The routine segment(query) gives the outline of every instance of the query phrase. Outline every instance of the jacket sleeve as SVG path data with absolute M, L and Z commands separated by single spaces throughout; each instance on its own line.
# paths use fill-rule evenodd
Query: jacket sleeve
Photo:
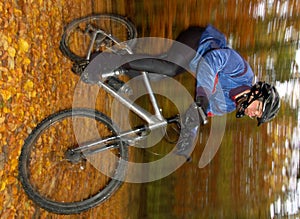
M 227 64 L 229 55 L 228 50 L 224 49 L 217 49 L 219 50 L 214 50 L 209 52 L 202 58 L 198 64 L 196 71 L 197 75 L 197 96 L 205 96 L 209 99 L 211 96 L 216 90 L 217 89 L 219 73 L 226 65 Z

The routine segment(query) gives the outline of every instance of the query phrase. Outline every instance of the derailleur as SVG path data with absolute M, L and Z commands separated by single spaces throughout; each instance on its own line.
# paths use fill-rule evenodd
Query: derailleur
M 73 73 L 75 73 L 77 75 L 81 76 L 85 69 L 89 63 L 91 61 L 87 60 L 82 60 L 84 61 L 74 62 L 71 69 Z

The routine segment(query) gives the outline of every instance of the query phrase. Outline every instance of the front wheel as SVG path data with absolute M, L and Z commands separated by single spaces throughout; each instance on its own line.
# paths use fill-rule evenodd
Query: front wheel
M 108 117 L 101 113 L 90 109 L 70 109 L 53 114 L 45 119 L 33 130 L 24 143 L 19 160 L 19 178 L 27 195 L 36 203 L 46 210 L 57 213 L 64 214 L 72 214 L 82 212 L 103 202 L 109 198 L 121 185 L 125 176 L 126 166 L 125 164 L 128 158 L 128 148 L 123 141 L 117 141 L 116 146 L 107 150 L 101 152 L 80 157 L 76 160 L 71 162 L 66 154 L 71 150 L 79 147 L 83 141 L 95 141 L 95 139 L 103 139 L 107 137 L 113 137 L 117 135 L 117 130 Z M 109 174 L 102 173 L 104 167 Z M 115 159 L 107 159 L 113 157 Z

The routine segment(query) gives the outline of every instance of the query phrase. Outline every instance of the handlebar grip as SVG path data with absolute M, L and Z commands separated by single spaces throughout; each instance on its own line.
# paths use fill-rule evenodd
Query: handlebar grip
M 205 125 L 209 122 L 208 121 L 207 117 L 202 107 L 200 106 L 196 107 L 198 108 L 199 115 L 203 125 Z

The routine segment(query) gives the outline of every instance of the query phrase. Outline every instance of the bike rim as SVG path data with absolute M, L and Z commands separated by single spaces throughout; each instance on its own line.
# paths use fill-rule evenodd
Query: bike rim
M 89 136 L 86 135 L 85 139 L 89 139 L 95 135 L 95 131 L 88 130 L 89 124 L 95 118 L 92 118 L 93 112 L 89 111 L 88 117 L 86 111 L 69 111 L 61 115 L 44 121 L 36 130 L 35 136 L 26 141 L 27 147 L 23 147 L 20 159 L 20 164 L 21 181 L 25 190 L 31 199 L 35 201 L 45 209 L 59 213 L 71 213 L 83 211 L 100 203 L 108 198 L 121 185 L 123 176 L 118 173 L 124 174 L 124 163 L 120 162 L 121 158 L 126 160 L 127 152 L 121 141 L 119 149 L 114 150 L 107 153 L 114 153 L 117 159 L 113 161 L 105 159 L 105 154 L 98 155 L 95 157 L 90 157 L 89 160 L 94 159 L 92 163 L 85 160 L 76 163 L 72 163 L 64 158 L 64 154 L 67 149 L 66 145 L 70 145 L 71 142 L 77 141 L 76 137 L 71 137 L 73 134 L 73 127 L 69 127 L 70 120 L 74 121 L 74 117 L 80 118 L 82 126 L 81 135 L 85 134 L 82 131 L 89 132 Z M 116 134 L 110 123 L 103 119 L 103 116 L 96 119 L 99 127 L 102 133 L 107 132 L 107 135 Z M 98 165 L 105 165 L 116 179 L 109 177 L 104 174 L 95 166 L 98 161 Z M 48 130 L 44 131 L 45 127 Z
M 91 37 L 90 37 L 89 33 L 85 32 L 87 25 L 91 25 L 105 31 L 106 33 L 110 34 L 116 38 L 121 42 L 132 40 L 128 42 L 128 46 L 132 48 L 136 42 L 133 39 L 137 38 L 137 33 L 136 29 L 132 23 L 128 20 L 121 16 L 116 15 L 104 14 L 94 15 L 83 18 L 80 18 L 73 21 L 67 26 L 63 35 L 61 44 L 61 48 L 64 54 L 69 57 L 73 61 L 78 61 L 85 60 L 86 55 L 88 50 Z M 103 35 L 99 34 L 96 41 L 95 47 L 93 48 L 93 52 L 101 52 L 108 47 L 112 47 L 114 43 Z

